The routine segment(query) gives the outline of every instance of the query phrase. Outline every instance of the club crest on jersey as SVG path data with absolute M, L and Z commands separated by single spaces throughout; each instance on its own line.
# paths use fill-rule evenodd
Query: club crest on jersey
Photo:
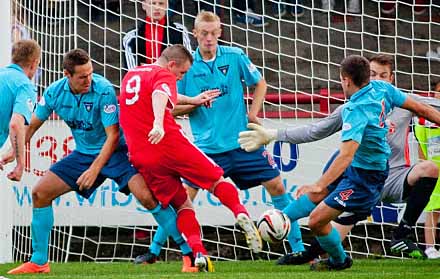
M 110 114 L 116 111 L 116 105 L 112 104 L 108 105 L 105 105 L 104 108 L 104 112 L 108 114 Z
M 85 108 L 87 112 L 90 112 L 93 106 L 93 103 L 91 102 L 85 102 L 83 103 Z
M 229 67 L 229 65 L 224 65 L 226 66 L 222 66 L 218 67 L 219 71 L 225 76 L 227 75 Z
M 27 104 L 29 111 L 31 111 L 32 113 L 34 106 L 32 99 L 28 98 L 30 99 L 27 99 Z

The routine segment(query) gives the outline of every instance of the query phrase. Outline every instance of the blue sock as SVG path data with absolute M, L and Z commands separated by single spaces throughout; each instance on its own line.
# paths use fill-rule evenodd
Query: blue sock
M 320 244 L 321 246 L 329 255 L 330 260 L 334 262 L 335 263 L 341 263 L 345 261 L 346 255 L 343 249 L 340 237 L 338 232 L 333 226 L 332 229 L 328 235 L 324 236 L 317 236 L 316 238 Z
M 154 235 L 152 242 L 149 248 L 150 252 L 157 256 L 159 256 L 161 249 L 165 243 L 168 237 L 168 235 L 165 231 L 160 225 Z
M 297 221 L 295 220 L 290 220 L 291 222 L 291 229 L 289 234 L 287 237 L 290 247 L 291 245 L 292 252 L 300 252 L 305 251 L 304 245 L 303 245 L 301 232 Z M 284 194 L 277 196 L 272 196 L 272 202 L 275 208 L 281 210 L 282 212 L 284 208 L 288 206 L 291 200 L 288 195 L 285 193 Z
M 307 195 L 303 195 L 296 200 L 291 200 L 290 204 L 282 210 L 291 220 L 297 220 L 304 217 L 309 216 L 309 215 L 313 210 L 316 206 L 309 198 Z
M 183 254 L 187 254 L 193 251 L 191 249 L 188 245 L 183 238 L 180 232 L 178 231 L 176 223 L 176 218 L 177 216 L 175 212 L 171 207 L 163 208 L 159 204 L 157 207 L 150 211 L 153 215 L 159 226 L 158 230 L 154 236 L 153 241 L 150 247 L 150 252 L 158 256 L 162 247 L 166 240 L 169 234 L 173 239 L 180 247 Z
M 31 226 L 32 242 L 32 247 L 33 251 L 32 256 L 30 261 L 36 264 L 41 265 L 45 264 L 48 260 L 48 256 L 49 236 L 54 222 L 53 211 L 52 206 L 41 208 L 33 208 L 33 213 Z

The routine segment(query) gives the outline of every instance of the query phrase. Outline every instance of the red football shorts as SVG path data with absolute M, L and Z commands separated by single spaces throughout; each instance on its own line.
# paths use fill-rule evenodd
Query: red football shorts
M 180 178 L 185 178 L 201 188 L 208 190 L 220 179 L 223 174 L 223 169 L 208 157 L 185 137 L 182 132 L 171 132 L 166 134 L 162 141 L 155 145 L 148 144 L 138 144 L 133 148 L 130 149 L 130 159 L 135 168 L 143 175 L 147 185 L 151 190 L 158 201 L 165 207 L 170 203 L 177 208 L 186 200 L 187 195 Z

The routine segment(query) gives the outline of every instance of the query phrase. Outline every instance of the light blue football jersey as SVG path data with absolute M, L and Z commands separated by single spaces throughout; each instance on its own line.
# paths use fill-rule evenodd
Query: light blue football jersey
M 36 98 L 36 89 L 32 82 L 25 74 L 20 66 L 16 64 L 12 64 L 0 69 L 0 143 L 0 147 L 4 144 L 9 134 L 9 124 L 13 113 L 21 114 L 24 118 L 27 125 L 30 121 Z
M 216 99 L 211 109 L 201 106 L 190 113 L 190 123 L 194 139 L 194 143 L 204 152 L 208 154 L 215 154 L 224 152 L 239 148 L 238 139 L 239 132 L 247 130 L 247 113 L 244 100 L 243 81 L 248 86 L 254 85 L 260 81 L 262 77 L 259 71 L 242 50 L 236 47 L 218 46 L 215 58 L 212 61 L 204 62 L 198 48 L 194 54 L 194 63 L 182 80 L 178 82 L 178 92 L 183 95 L 193 97 L 207 90 L 218 89 L 221 91 L 221 95 Z
M 43 96 L 37 106 L 35 112 L 36 117 L 44 122 L 54 111 L 69 126 L 76 144 L 76 150 L 85 154 L 98 154 L 100 151 L 107 137 L 105 132 L 105 128 L 118 123 L 118 116 L 119 112 L 116 95 L 112 84 L 105 78 L 97 74 L 93 74 L 91 87 L 88 93 L 82 94 L 73 94 L 70 88 L 68 80 L 66 77 L 60 79 L 51 84 L 45 91 Z M 125 142 L 121 134 L 121 143 Z
M 353 140 L 360 144 L 358 149 L 351 164 L 352 166 L 370 170 L 386 170 L 388 158 L 391 152 L 386 139 L 388 128 L 385 123 L 386 115 L 396 106 L 401 106 L 405 101 L 407 96 L 393 86 L 385 82 L 371 81 L 370 83 L 351 96 L 350 100 L 344 107 L 342 113 L 342 119 L 343 121 L 341 139 L 343 141 Z

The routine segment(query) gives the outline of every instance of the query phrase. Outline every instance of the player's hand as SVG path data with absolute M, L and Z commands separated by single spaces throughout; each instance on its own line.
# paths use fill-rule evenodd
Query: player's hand
M 193 105 L 203 105 L 208 108 L 212 107 L 212 105 L 215 100 L 215 98 L 219 96 L 220 94 L 220 90 L 216 89 L 212 90 L 209 90 L 205 91 L 198 95 L 194 97 L 193 98 Z
M 76 183 L 79 187 L 80 192 L 81 191 L 89 189 L 92 187 L 99 173 L 99 170 L 96 170 L 92 168 L 89 168 L 81 174 L 81 176 L 77 179 Z
M 294 193 L 294 198 L 297 199 L 303 195 L 307 193 L 311 193 L 318 194 L 322 192 L 323 190 L 323 188 L 318 186 L 315 182 L 314 184 L 300 186 Z
M 24 167 L 21 165 L 17 165 L 7 176 L 7 178 L 13 181 L 20 181 L 22 177 L 23 173 L 23 171 Z
M 152 144 L 156 144 L 160 142 L 164 136 L 165 134 L 165 130 L 164 132 L 163 126 L 155 124 L 154 123 L 153 129 L 149 132 L 148 137 L 148 141 Z
M 3 170 L 5 165 L 14 161 L 15 159 L 15 154 L 13 149 L 11 147 L 6 153 L 1 156 L 0 161 L 0 170 Z
M 244 131 L 239 133 L 239 137 L 238 141 L 241 148 L 248 152 L 255 151 L 263 145 L 270 143 L 272 140 L 276 139 L 277 133 L 277 129 L 266 129 L 262 126 L 250 122 L 247 126 L 252 131 Z

